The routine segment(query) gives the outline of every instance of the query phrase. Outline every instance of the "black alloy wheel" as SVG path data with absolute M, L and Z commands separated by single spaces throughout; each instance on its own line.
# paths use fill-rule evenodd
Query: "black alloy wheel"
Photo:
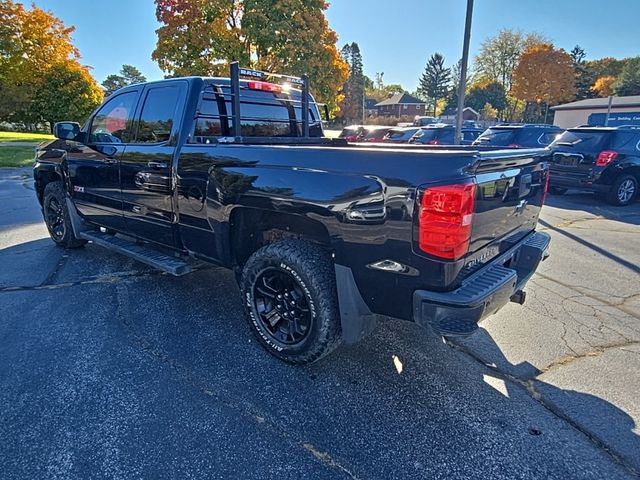
M 52 196 L 48 198 L 45 207 L 45 223 L 54 241 L 61 242 L 65 235 L 65 221 L 63 208 L 58 198 Z
M 300 284 L 291 274 L 277 267 L 268 267 L 259 274 L 253 287 L 253 300 L 259 321 L 264 330 L 275 343 L 289 347 L 293 347 L 303 344 L 311 332 L 313 321 L 309 301 Z

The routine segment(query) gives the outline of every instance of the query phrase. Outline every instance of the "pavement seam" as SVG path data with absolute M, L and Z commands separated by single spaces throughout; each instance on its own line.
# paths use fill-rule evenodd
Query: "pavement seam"
M 136 332 L 125 313 L 128 309 L 128 295 L 122 283 L 116 285 L 116 299 L 117 305 L 116 318 L 125 328 L 127 335 L 132 343 L 141 349 L 143 353 L 165 365 L 183 381 L 203 394 L 215 400 L 229 409 L 252 420 L 283 438 L 294 447 L 302 449 L 309 454 L 317 461 L 332 469 L 340 472 L 352 480 L 358 480 L 357 476 L 349 469 L 336 460 L 327 452 L 321 451 L 308 441 L 301 439 L 271 419 L 255 405 L 241 398 L 219 390 L 213 390 L 201 379 L 191 373 L 181 364 L 162 351 L 155 348 L 152 343 Z
M 561 420 L 586 437 L 595 447 L 603 452 L 615 463 L 619 465 L 632 475 L 640 478 L 640 472 L 621 455 L 618 453 L 603 440 L 595 434 L 591 432 L 573 419 L 554 403 L 543 396 L 535 387 L 535 383 L 540 381 L 533 379 L 525 380 L 506 372 L 491 364 L 488 364 L 474 353 L 462 345 L 446 339 L 445 343 L 455 350 L 459 351 L 499 376 L 504 380 L 509 381 L 520 387 L 533 399 L 549 412 Z
M 598 357 L 610 349 L 624 349 L 621 347 L 627 347 L 635 345 L 640 345 L 640 342 L 633 341 L 624 342 L 598 347 L 591 351 L 579 354 L 564 356 L 554 361 L 546 367 L 541 370 L 541 374 L 546 373 L 560 367 L 566 366 L 578 360 L 589 357 Z

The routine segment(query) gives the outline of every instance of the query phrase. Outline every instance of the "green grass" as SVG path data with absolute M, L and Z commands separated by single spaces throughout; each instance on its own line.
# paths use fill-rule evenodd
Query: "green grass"
M 0 131 L 0 143 L 5 142 L 39 142 L 54 139 L 53 135 L 48 134 L 21 132 L 8 132 Z
M 34 151 L 34 147 L 24 146 L 0 146 L 0 167 L 20 167 L 29 166 L 33 164 L 35 154 Z

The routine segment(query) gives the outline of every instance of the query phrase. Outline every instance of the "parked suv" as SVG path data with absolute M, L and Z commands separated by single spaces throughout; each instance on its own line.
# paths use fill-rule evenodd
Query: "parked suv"
M 386 143 L 408 143 L 417 131 L 421 130 L 419 127 L 407 127 L 405 128 L 394 128 L 388 131 L 383 140 Z
M 552 194 L 564 194 L 568 188 L 587 189 L 604 195 L 609 203 L 620 206 L 628 205 L 637 197 L 640 178 L 640 127 L 627 126 L 629 127 L 582 127 L 569 129 L 550 145 L 553 153 L 552 157 L 550 187 Z
M 452 125 L 439 124 L 423 128 L 415 133 L 410 142 L 411 143 L 434 145 L 451 145 L 455 144 L 455 127 Z M 461 131 L 462 135 L 461 145 L 471 145 L 476 138 L 482 133 L 482 129 L 463 127 Z
M 515 125 L 499 125 L 491 127 L 482 133 L 473 144 L 477 145 L 499 147 L 524 148 L 536 148 L 545 147 L 555 140 L 556 137 L 564 131 L 560 128 L 555 126 L 542 124 L 519 124 Z

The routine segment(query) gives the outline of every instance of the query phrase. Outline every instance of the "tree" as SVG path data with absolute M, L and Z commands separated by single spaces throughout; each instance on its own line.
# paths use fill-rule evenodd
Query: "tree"
M 500 82 L 507 92 L 511 90 L 513 73 L 523 53 L 528 49 L 539 44 L 548 42 L 544 37 L 536 33 L 523 33 L 517 30 L 503 29 L 495 36 L 489 38 L 482 43 L 478 53 L 475 58 L 475 66 L 476 74 L 482 77 Z
M 33 109 L 37 112 L 41 120 L 48 122 L 52 130 L 55 122 L 66 120 L 82 122 L 102 101 L 104 93 L 90 74 L 88 69 L 72 59 L 66 61 L 57 63 L 51 66 L 44 75 L 38 89 L 35 93 L 33 100 Z
M 341 106 L 341 116 L 349 122 L 361 121 L 363 117 L 363 103 L 365 92 L 365 77 L 363 71 L 363 62 L 361 53 L 357 43 L 353 42 L 344 46 L 341 53 L 345 61 L 349 67 L 349 77 L 345 83 L 343 90 L 344 100 Z
M 612 76 L 604 76 L 597 79 L 591 88 L 596 93 L 601 97 L 606 97 L 610 96 L 614 94 L 614 83 L 616 82 L 616 78 Z
M 465 105 L 470 107 L 479 112 L 488 104 L 494 109 L 499 112 L 503 111 L 507 106 L 507 96 L 502 84 L 494 80 L 483 79 L 473 84 L 472 84 L 465 98 Z
M 443 55 L 439 53 L 434 53 L 428 60 L 423 74 L 419 80 L 419 84 L 418 91 L 429 98 L 433 104 L 433 111 L 435 117 L 438 100 L 445 98 L 448 94 L 451 77 L 451 69 L 444 66 L 445 59 Z
M 329 6 L 324 0 L 156 0 L 156 18 L 163 25 L 157 30 L 158 40 L 152 58 L 157 61 L 161 69 L 171 75 L 227 75 L 229 61 L 239 61 L 242 65 L 277 73 L 286 73 L 294 75 L 308 74 L 317 100 L 329 103 L 334 111 L 341 100 L 340 92 L 348 76 L 348 67 L 336 47 L 337 35 L 329 26 L 324 13 Z
M 101 83 L 105 90 L 106 96 L 121 88 L 129 85 L 146 82 L 146 77 L 134 66 L 128 64 L 124 64 L 118 74 L 111 74 Z
M 621 96 L 634 95 L 640 95 L 640 57 L 636 57 L 627 59 L 626 63 L 614 85 L 614 90 L 616 94 Z
M 543 44 L 528 49 L 523 54 L 513 74 L 513 84 L 511 93 L 517 98 L 528 102 L 532 105 L 540 107 L 542 103 L 547 109 L 549 104 L 572 100 L 575 96 L 575 74 L 571 56 L 563 50 L 555 50 L 551 44 Z M 538 107 L 538 118 L 540 116 Z
M 23 5 L 12 0 L 0 0 L 0 89 L 2 93 L 0 100 L 0 120 L 30 124 L 41 122 L 43 118 L 34 96 L 43 89 L 44 80 L 53 65 L 70 62 L 74 64 L 74 68 L 79 68 L 79 52 L 73 44 L 71 38 L 74 28 L 65 26 L 63 22 L 52 14 L 33 5 L 30 10 L 26 10 Z
M 596 93 L 593 88 L 595 79 L 594 72 L 589 67 L 587 62 L 585 62 L 586 53 L 584 49 L 577 44 L 571 51 L 570 54 L 575 73 L 576 99 L 579 100 L 595 97 Z

